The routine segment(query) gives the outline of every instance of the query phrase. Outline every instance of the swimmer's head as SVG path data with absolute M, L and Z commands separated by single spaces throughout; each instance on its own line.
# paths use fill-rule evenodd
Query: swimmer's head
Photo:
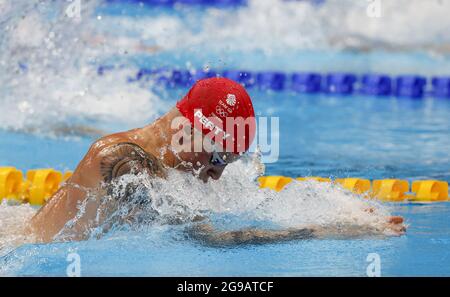
M 256 124 L 253 106 L 250 97 L 243 86 L 229 79 L 217 77 L 199 80 L 181 100 L 177 102 L 176 106 L 182 115 L 188 119 L 194 128 L 210 139 L 225 152 L 240 154 L 248 150 L 254 137 Z
M 192 164 L 195 169 L 199 170 L 198 174 L 201 179 L 205 181 L 209 178 L 218 179 L 221 175 L 226 165 L 238 159 L 240 155 L 248 150 L 255 136 L 256 124 L 254 110 L 250 97 L 242 85 L 225 78 L 209 78 L 198 81 L 181 100 L 177 102 L 176 107 L 178 111 L 186 120 L 192 134 L 192 145 L 190 150 L 179 151 L 179 155 L 183 160 Z M 201 145 L 198 142 L 199 137 L 196 138 L 195 134 L 200 134 Z

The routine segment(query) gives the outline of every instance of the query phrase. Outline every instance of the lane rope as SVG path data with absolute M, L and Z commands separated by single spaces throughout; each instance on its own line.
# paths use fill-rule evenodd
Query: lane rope
M 419 99 L 425 97 L 445 98 L 450 99 L 450 76 L 437 76 L 428 78 L 420 75 L 407 75 L 391 76 L 387 74 L 372 73 L 360 74 L 341 72 L 331 73 L 299 72 L 287 73 L 275 71 L 265 71 L 257 72 L 245 70 L 211 70 L 205 71 L 201 69 L 194 70 L 159 68 L 152 69 L 146 68 L 140 68 L 134 77 L 128 77 L 128 83 L 154 84 L 166 87 L 189 87 L 197 80 L 216 76 L 229 78 L 240 83 L 249 89 L 269 90 L 277 92 L 286 91 L 308 94 L 326 94 L 347 96 L 352 95 L 361 95 L 385 97 L 393 96 Z M 97 68 L 97 74 L 102 75 L 106 72 L 120 67 L 103 65 Z
M 329 178 L 319 177 L 302 177 L 296 178 L 281 176 L 263 176 L 258 178 L 261 188 L 269 188 L 277 191 L 281 191 L 289 184 L 295 180 L 301 182 L 308 181 L 325 182 L 338 184 L 345 189 L 357 194 L 363 195 L 364 197 L 376 199 L 383 201 L 396 202 L 403 202 L 407 201 L 416 202 L 440 202 L 449 200 L 448 186 L 448 182 L 435 180 L 418 180 L 412 182 L 411 187 L 408 181 L 399 179 L 382 179 L 370 181 L 371 180 L 360 178 L 339 178 L 333 180 Z
M 407 201 L 418 202 L 440 202 L 449 200 L 448 187 L 448 182 L 435 180 L 420 180 L 414 181 L 410 184 L 408 181 L 399 179 L 384 179 L 369 181 L 371 180 L 360 178 L 343 178 L 333 179 L 322 177 L 300 177 L 296 178 L 281 176 L 260 176 L 258 180 L 260 188 L 268 188 L 277 191 L 282 191 L 286 186 L 294 181 L 301 182 L 310 181 L 335 183 L 352 192 L 363 196 L 369 198 L 392 202 L 403 202 Z M 25 175 L 19 170 L 14 167 L 0 167 L 0 201 L 4 199 L 10 200 L 17 203 L 28 203 L 39 206 L 44 204 L 59 188 L 61 185 L 71 177 L 72 171 L 61 172 L 51 168 L 28 170 Z

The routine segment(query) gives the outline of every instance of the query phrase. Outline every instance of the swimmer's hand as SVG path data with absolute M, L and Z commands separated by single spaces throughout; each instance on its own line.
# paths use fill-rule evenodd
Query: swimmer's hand
M 274 230 L 249 228 L 233 231 L 218 231 L 210 224 L 204 223 L 195 225 L 187 229 L 187 233 L 189 237 L 198 240 L 207 245 L 214 246 L 230 246 L 244 244 L 260 244 L 284 241 L 294 240 L 309 239 L 314 237 L 313 230 L 306 228 L 297 229 L 293 228 L 282 230 Z
M 398 216 L 393 216 L 389 217 L 387 222 L 386 224 L 386 228 L 390 230 L 395 234 L 392 235 L 396 235 L 400 236 L 406 233 L 406 225 L 404 224 L 404 220 L 402 217 Z
M 390 235 L 399 236 L 400 236 L 406 233 L 406 225 L 405 225 L 403 217 L 399 216 L 390 216 L 386 218 L 386 222 L 383 224 L 382 228 L 384 228 L 386 232 L 390 233 Z M 371 213 L 375 212 L 375 208 L 369 208 L 365 210 L 366 212 Z
M 400 236 L 406 233 L 406 227 L 404 223 L 404 218 L 397 216 L 391 216 L 387 217 L 385 222 L 380 224 L 372 225 L 344 224 L 340 224 L 321 226 L 312 227 L 314 230 L 314 234 L 319 238 L 334 238 L 339 239 L 358 238 L 370 236 Z

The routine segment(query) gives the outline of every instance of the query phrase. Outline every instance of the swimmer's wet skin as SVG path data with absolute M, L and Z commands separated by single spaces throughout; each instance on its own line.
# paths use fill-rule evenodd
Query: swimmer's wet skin
M 115 194 L 111 189 L 113 182 L 127 174 L 146 174 L 152 178 L 166 178 L 168 169 L 175 169 L 193 174 L 206 183 L 209 178 L 216 179 L 220 178 L 227 164 L 236 161 L 249 147 L 255 135 L 255 117 L 251 99 L 243 87 L 235 82 L 224 78 L 211 78 L 198 81 L 185 96 L 168 112 L 153 123 L 141 128 L 102 137 L 93 144 L 70 178 L 39 211 L 31 220 L 28 229 L 40 242 L 51 242 L 58 235 L 57 240 L 82 240 L 89 237 L 89 230 L 102 225 L 110 213 L 120 204 L 129 203 L 129 199 L 137 185 L 130 184 L 122 194 Z M 277 241 L 303 239 L 323 236 L 345 234 L 380 233 L 384 230 L 370 229 L 363 230 L 350 226 L 319 227 L 313 226 L 306 228 L 279 230 L 246 229 L 222 232 L 216 230 L 202 218 L 195 218 L 203 222 L 195 224 L 187 229 L 188 236 L 210 245 L 256 244 Z M 405 230 L 402 217 L 387 218 L 386 227 L 395 235 L 401 235 Z M 245 121 L 244 130 L 236 133 L 236 125 L 229 125 L 228 119 Z M 201 145 L 201 150 L 195 153 L 194 140 L 199 135 L 209 141 L 201 141 L 209 145 Z M 101 197 L 114 195 L 111 205 L 104 206 Z M 89 198 L 89 202 L 80 216 L 79 205 Z M 172 141 L 175 137 L 178 141 L 174 147 Z M 174 120 L 181 124 L 173 127 Z M 66 224 L 77 217 L 73 224 Z M 183 137 L 188 129 L 189 135 Z

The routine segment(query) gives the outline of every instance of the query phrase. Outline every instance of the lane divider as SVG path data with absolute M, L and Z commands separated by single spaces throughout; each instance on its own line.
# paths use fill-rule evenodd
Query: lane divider
M 426 180 L 413 181 L 410 192 L 410 186 L 408 181 L 397 179 L 384 179 L 371 181 L 367 179 L 357 178 L 346 178 L 333 180 L 329 178 L 315 177 L 302 177 L 294 180 L 303 181 L 313 180 L 319 182 L 329 182 L 339 184 L 344 188 L 354 193 L 362 195 L 366 197 L 390 202 L 402 202 L 406 201 L 419 202 L 440 202 L 449 200 L 448 183 L 444 181 Z M 288 184 L 292 182 L 294 178 L 282 176 L 263 176 L 258 178 L 259 183 L 261 188 L 269 188 L 277 191 L 281 191 Z
M 335 183 L 352 192 L 369 198 L 378 199 L 382 201 L 397 202 L 409 201 L 432 202 L 449 201 L 448 183 L 444 181 L 428 180 L 420 180 L 412 182 L 411 189 L 408 181 L 397 179 L 384 179 L 371 181 L 367 179 L 357 178 L 350 178 L 334 179 L 319 177 L 300 177 L 296 178 L 281 176 L 262 176 L 257 179 L 261 188 L 268 188 L 278 191 L 282 191 L 285 186 L 295 180 L 301 182 L 312 180 L 319 182 Z M 25 178 L 21 171 L 13 167 L 0 167 L 0 202 L 4 199 L 13 200 L 19 203 L 29 203 L 32 205 L 43 205 L 73 173 L 70 171 L 63 173 L 50 168 L 44 169 L 35 169 L 27 171 Z
M 177 4 L 186 5 L 193 5 L 212 6 L 216 6 L 225 7 L 232 6 L 230 7 L 237 6 L 246 5 L 248 0 L 107 0 L 107 2 L 114 3 L 120 2 L 141 4 L 157 6 L 172 6 Z
M 14 200 L 19 203 L 29 203 L 32 205 L 43 205 L 58 189 L 63 181 L 66 181 L 72 174 L 71 170 L 64 173 L 65 174 L 53 169 L 38 169 L 30 170 L 26 173 L 25 180 L 21 171 L 13 167 L 0 167 L 0 202 L 4 199 Z
M 169 7 L 179 4 L 184 5 L 210 6 L 225 7 L 233 7 L 247 5 L 248 0 L 106 0 L 107 3 L 133 3 L 141 5 L 147 5 Z M 314 5 L 319 5 L 323 4 L 327 0 L 283 0 L 287 2 L 292 1 L 308 1 Z
M 439 76 L 429 78 L 419 75 L 409 75 L 391 76 L 387 74 L 368 73 L 360 75 L 351 73 L 325 73 L 303 72 L 286 73 L 274 71 L 267 71 L 257 72 L 245 70 L 224 70 L 220 71 L 212 70 L 205 71 L 201 69 L 197 70 L 189 70 L 162 68 L 151 69 L 147 68 L 140 68 L 134 77 L 129 77 L 127 82 L 147 83 L 152 83 L 166 87 L 190 87 L 196 80 L 217 76 L 229 78 L 238 82 L 248 88 L 256 88 L 262 90 L 282 91 L 289 90 L 297 93 L 316 94 L 331 94 L 345 96 L 356 94 L 385 97 L 392 96 L 418 99 L 427 96 L 450 99 L 450 76 Z M 123 67 L 118 67 L 103 65 L 97 69 L 98 74 L 102 75 L 107 71 Z

